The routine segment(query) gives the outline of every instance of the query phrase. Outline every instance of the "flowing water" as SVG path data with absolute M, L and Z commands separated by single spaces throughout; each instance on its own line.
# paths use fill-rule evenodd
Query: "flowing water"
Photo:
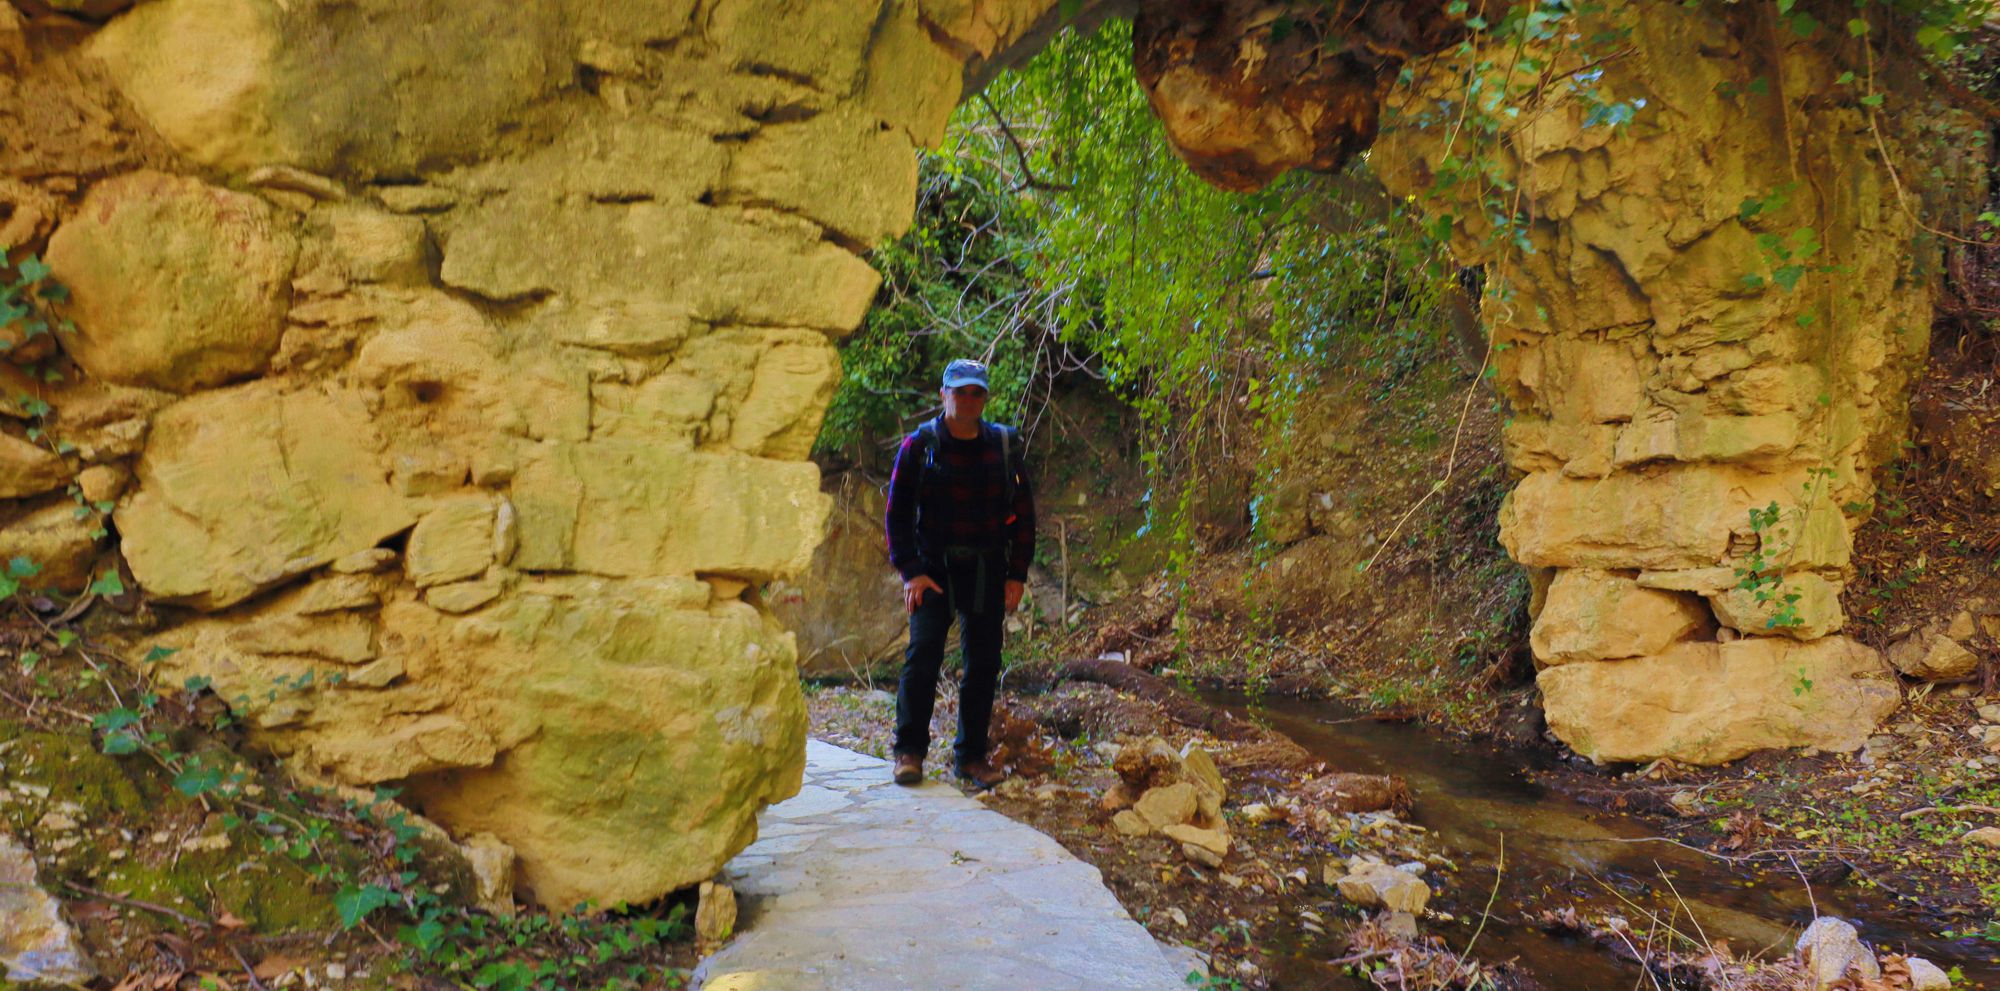
M 1506 858 L 1492 912 L 1473 955 L 1488 962 L 1514 958 L 1549 991 L 1606 991 L 1654 986 L 1636 966 L 1582 940 L 1546 934 L 1525 917 L 1532 912 L 1575 904 L 1585 916 L 1615 913 L 1639 923 L 1643 910 L 1682 915 L 1676 928 L 1696 930 L 1710 940 L 1727 939 L 1732 949 L 1785 952 L 1816 909 L 1856 923 L 1863 939 L 1878 947 L 1924 956 L 1943 968 L 1960 967 L 1967 979 L 1955 987 L 2000 989 L 2000 947 L 1977 940 L 1944 940 L 1935 932 L 1948 924 L 1921 917 L 1892 898 L 1848 884 L 1811 890 L 1796 873 L 1756 873 L 1671 844 L 1646 840 L 1653 835 L 1640 823 L 1584 806 L 1525 780 L 1526 755 L 1433 736 L 1419 728 L 1357 719 L 1323 702 L 1272 700 L 1253 709 L 1241 695 L 1209 694 L 1208 701 L 1271 726 L 1340 770 L 1400 776 L 1417 798 L 1411 821 L 1427 829 L 1462 869 L 1452 881 L 1451 908 L 1460 918 L 1424 926 L 1457 950 L 1470 938 L 1495 880 L 1494 866 L 1504 841 Z M 1273 978 L 1283 990 L 1354 988 L 1356 982 L 1322 963 L 1341 954 L 1339 946 L 1302 941 L 1289 949 Z

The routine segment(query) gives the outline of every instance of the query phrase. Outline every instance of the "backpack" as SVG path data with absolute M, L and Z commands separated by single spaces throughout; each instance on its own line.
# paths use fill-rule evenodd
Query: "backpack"
M 1005 504 L 1011 514 L 1018 489 L 1018 482 L 1025 470 L 1021 449 L 1016 430 L 1010 426 L 994 423 L 989 425 L 997 431 L 1001 442 L 1004 471 L 1004 492 Z M 933 418 L 920 425 L 916 432 L 921 458 L 918 464 L 923 468 L 917 479 L 919 494 L 928 494 L 923 484 L 936 470 L 936 454 L 940 444 L 939 430 L 941 418 Z M 1007 522 L 1011 524 L 1015 520 L 1010 516 Z

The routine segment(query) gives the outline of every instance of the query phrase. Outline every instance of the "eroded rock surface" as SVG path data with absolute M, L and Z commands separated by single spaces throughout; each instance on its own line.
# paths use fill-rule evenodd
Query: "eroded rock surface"
M 1550 726 L 1577 751 L 1604 759 L 1725 760 L 1764 746 L 1852 747 L 1895 701 L 1875 651 L 1838 635 L 1854 530 L 1867 516 L 1877 469 L 1904 434 L 1908 386 L 1925 353 L 1932 309 L 1915 228 L 1872 142 L 1868 109 L 1853 100 L 1739 99 L 1757 77 L 1782 76 L 1787 94 L 1830 90 L 1847 66 L 1829 46 L 1764 31 L 1760 23 L 1657 3 L 1628 3 L 1599 16 L 1597 26 L 1626 33 L 1625 52 L 1588 71 L 1596 99 L 1558 98 L 1482 152 L 1511 189 L 1494 209 L 1520 217 L 1519 234 L 1495 231 L 1478 182 L 1444 182 L 1443 151 L 1466 79 L 1501 87 L 1507 60 L 1440 59 L 1394 96 L 1371 162 L 1390 187 L 1451 224 L 1454 252 L 1488 268 L 1485 312 L 1498 388 L 1514 413 L 1503 435 L 1507 462 L 1524 476 L 1501 511 L 1501 539 L 1515 559 L 1554 576 L 1532 634 Z M 1912 102 L 1874 119 L 1905 174 L 1923 173 L 1936 144 L 1910 139 L 1936 108 Z M 1528 51 L 1559 74 L 1583 66 L 1579 52 Z M 1601 106 L 1611 101 L 1632 119 L 1614 127 Z
M 75 931 L 61 916 L 59 902 L 38 886 L 36 866 L 31 854 L 13 836 L 0 832 L 0 976 L 12 981 L 76 985 L 95 979 L 96 974 L 77 942 Z
M 244 716 L 256 740 L 310 771 L 350 785 L 393 784 L 454 833 L 518 855 L 510 874 L 519 893 L 555 907 L 642 901 L 706 878 L 754 837 L 756 810 L 798 789 L 805 731 L 793 638 L 772 619 L 758 589 L 807 567 L 829 510 L 807 455 L 840 371 L 834 341 L 861 321 L 880 279 L 859 255 L 911 222 L 918 143 L 939 141 L 971 60 L 993 58 L 1055 7 L 1047 2 L 543 2 L 288 4 L 259 0 L 156 0 L 58 46 L 7 19 L 8 98 L 50 97 L 91 128 L 21 127 L 37 140 L 0 151 L 8 240 L 46 248 L 77 331 L 58 342 L 85 375 L 51 384 L 14 369 L 55 354 L 51 338 L 7 342 L 0 416 L 41 420 L 63 449 L 0 432 L 0 549 L 44 562 L 37 582 L 74 591 L 89 580 L 105 523 L 62 490 L 104 507 L 137 583 L 170 620 L 154 644 L 181 648 L 158 668 L 174 684 L 200 674 Z

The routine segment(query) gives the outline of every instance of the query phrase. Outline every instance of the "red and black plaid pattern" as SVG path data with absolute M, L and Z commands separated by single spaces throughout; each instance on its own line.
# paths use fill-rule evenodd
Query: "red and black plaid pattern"
M 1025 581 L 1033 552 L 1035 525 L 1033 502 L 1025 470 L 1016 481 L 1013 504 L 1007 505 L 1006 465 L 998 430 L 982 422 L 981 436 L 973 440 L 958 440 L 940 423 L 936 426 L 937 447 L 930 472 L 925 471 L 922 441 L 916 432 L 905 438 L 896 459 L 889 488 L 885 527 L 892 564 L 906 580 L 925 573 L 936 575 L 946 547 L 980 547 L 1006 551 L 1010 579 Z

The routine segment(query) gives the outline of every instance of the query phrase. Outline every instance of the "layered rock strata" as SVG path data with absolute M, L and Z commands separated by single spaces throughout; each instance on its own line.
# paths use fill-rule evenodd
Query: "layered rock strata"
M 641 901 L 702 880 L 754 837 L 756 810 L 798 789 L 805 737 L 793 639 L 762 604 L 759 588 L 807 566 L 829 510 L 807 455 L 840 368 L 832 342 L 859 324 L 880 280 L 859 253 L 908 226 L 915 197 L 915 146 L 940 141 L 968 62 L 992 58 L 1055 5 L 938 0 L 362 3 L 157 0 L 122 13 L 92 35 L 38 33 L 0 3 L 0 45 L 14 117 L 75 109 L 76 124 L 4 152 L 9 240 L 45 252 L 75 332 L 18 343 L 0 364 L 0 413 L 22 424 L 0 432 L 0 552 L 43 562 L 38 582 L 79 591 L 113 529 L 132 577 L 170 622 L 149 646 L 174 649 L 155 668 L 172 685 L 202 676 L 267 745 L 306 770 L 349 785 L 392 785 L 457 835 L 518 856 L 517 893 L 556 907 Z
M 1823 26 L 1802 33 L 1759 12 L 1637 2 L 1528 29 L 1522 41 L 1468 42 L 1419 61 L 1457 38 L 1451 18 L 1418 3 L 1344 19 L 1301 7 L 1221 3 L 1142 6 L 1135 32 L 1139 74 L 1181 155 L 1200 173 L 1230 188 L 1253 188 L 1290 167 L 1327 168 L 1377 136 L 1369 162 L 1395 195 L 1413 198 L 1465 264 L 1484 266 L 1490 371 L 1512 415 L 1504 434 L 1507 461 L 1522 476 L 1501 513 L 1501 541 L 1537 578 L 1535 646 L 1551 726 L 1577 750 L 1601 759 L 1721 760 L 1767 746 L 1853 746 L 1893 707 L 1897 694 L 1877 653 L 1839 634 L 1854 528 L 1867 518 L 1878 468 L 1904 435 L 1909 385 L 1925 354 L 1931 314 L 1925 245 L 1903 176 L 1945 176 L 1977 186 L 1974 142 L 1938 140 L 1945 113 L 1904 94 L 1921 92 L 1887 56 Z
M 1868 515 L 1877 470 L 1905 432 L 1908 388 L 1926 353 L 1931 310 L 1918 227 L 1878 150 L 1910 171 L 1909 121 L 1931 108 L 1904 105 L 1899 125 L 1842 88 L 1860 48 L 1775 30 L 1752 12 L 1722 14 L 1640 2 L 1592 26 L 1620 37 L 1617 58 L 1551 48 L 1526 53 L 1569 84 L 1489 144 L 1468 140 L 1456 153 L 1490 165 L 1492 184 L 1446 178 L 1445 145 L 1467 79 L 1519 89 L 1543 73 L 1503 82 L 1494 64 L 1443 60 L 1396 100 L 1372 160 L 1389 185 L 1449 223 L 1456 252 L 1488 267 L 1485 313 L 1496 385 L 1513 412 L 1504 434 L 1506 460 L 1523 476 L 1501 512 L 1501 542 L 1539 578 L 1533 640 L 1550 727 L 1576 750 L 1597 759 L 1723 761 L 1766 746 L 1856 747 L 1899 697 L 1877 652 L 1839 633 L 1854 530 Z M 1804 93 L 1848 93 L 1844 98 L 1803 100 Z M 1496 229 L 1493 209 L 1518 225 Z

